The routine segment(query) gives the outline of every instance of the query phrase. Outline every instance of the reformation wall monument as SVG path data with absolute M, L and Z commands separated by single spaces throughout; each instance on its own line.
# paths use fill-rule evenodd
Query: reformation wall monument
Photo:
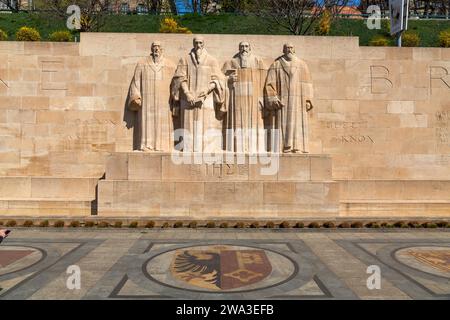
M 258 219 L 436 217 L 450 217 L 450 49 L 430 48 L 359 47 L 356 37 L 330 37 L 82 33 L 80 43 L 0 42 L 0 212 L 5 216 L 62 217 L 77 216 L 212 219 Z

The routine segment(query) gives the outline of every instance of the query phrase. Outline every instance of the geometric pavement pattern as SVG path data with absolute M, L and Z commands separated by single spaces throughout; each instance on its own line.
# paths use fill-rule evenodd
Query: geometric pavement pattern
M 446 230 L 324 230 L 298 229 L 282 230 L 278 229 L 250 230 L 210 229 L 90 230 L 16 229 L 0 246 L 0 299 L 186 299 L 190 300 L 265 299 L 450 299 L 450 233 Z M 70 290 L 66 285 L 70 275 L 66 270 L 73 265 L 79 266 L 81 273 L 81 289 Z M 366 282 L 371 275 L 366 269 L 373 265 L 378 266 L 381 273 L 380 289 L 369 289 Z

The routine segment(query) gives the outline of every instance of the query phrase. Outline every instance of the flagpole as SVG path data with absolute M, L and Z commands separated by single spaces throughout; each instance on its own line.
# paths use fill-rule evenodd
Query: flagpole
M 396 43 L 397 47 L 402 47 L 402 32 L 398 32 L 400 33 L 397 33 L 396 38 Z

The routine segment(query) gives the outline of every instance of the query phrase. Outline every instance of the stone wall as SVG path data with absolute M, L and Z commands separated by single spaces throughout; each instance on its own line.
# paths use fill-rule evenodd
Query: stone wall
M 264 58 L 267 66 L 281 54 L 283 42 L 292 42 L 296 47 L 298 56 L 304 59 L 310 67 L 315 89 L 315 107 L 311 115 L 311 153 L 332 155 L 333 162 L 332 174 L 334 180 L 369 180 L 373 181 L 418 180 L 450 180 L 450 49 L 432 48 L 397 48 L 359 47 L 357 37 L 343 37 L 251 36 L 243 35 L 205 35 L 207 51 L 218 59 L 221 64 L 237 53 L 239 41 L 246 40 L 252 44 L 253 53 Z M 123 121 L 125 100 L 136 62 L 142 57 L 149 54 L 151 41 L 161 40 L 167 57 L 175 62 L 190 50 L 193 36 L 172 34 L 129 34 L 81 33 L 81 43 L 62 43 L 0 42 L 0 177 L 100 178 L 105 172 L 106 156 L 112 152 L 131 152 L 133 131 Z M 341 191 L 341 196 L 350 199 L 356 196 L 354 186 L 346 184 Z M 435 188 L 430 184 L 428 193 L 433 194 Z
M 358 38 L 344 37 L 316 37 L 205 35 L 207 50 L 222 63 L 236 53 L 239 41 L 246 40 L 251 42 L 254 53 L 263 57 L 268 65 L 280 54 L 283 42 L 290 41 L 296 45 L 298 55 L 306 60 L 311 70 L 315 88 L 315 108 L 311 118 L 311 152 L 333 155 L 333 178 L 338 179 L 440 179 L 450 176 L 450 75 L 450 49 L 432 48 L 386 48 L 358 47 Z M 167 56 L 175 62 L 191 48 L 192 36 L 165 34 L 126 34 L 82 33 L 80 44 L 1 42 L 0 50 L 0 175 L 100 177 L 104 171 L 104 157 L 106 153 L 116 151 L 129 151 L 131 147 L 132 130 L 126 128 L 122 121 L 125 99 L 136 61 L 149 53 L 151 40 L 161 40 Z

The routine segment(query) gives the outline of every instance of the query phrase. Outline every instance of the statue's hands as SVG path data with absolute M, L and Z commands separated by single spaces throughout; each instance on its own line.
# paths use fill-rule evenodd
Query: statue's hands
M 280 99 L 277 97 L 274 102 L 275 110 L 278 110 L 283 108 L 284 106 Z
M 195 97 L 194 96 L 191 92 L 187 92 L 186 95 L 187 102 L 191 105 L 189 106 L 194 106 L 195 101 Z
M 142 106 L 142 103 L 141 98 L 137 98 L 133 100 L 130 105 L 130 109 L 134 111 L 138 111 Z
M 313 109 L 313 106 L 310 100 L 306 100 L 306 111 L 308 112 Z
M 180 112 L 180 108 L 178 107 L 174 107 L 172 112 L 172 116 L 174 117 L 178 117 Z
M 209 86 L 209 88 L 207 94 L 208 95 L 216 89 L 216 84 L 215 82 L 211 82 Z

